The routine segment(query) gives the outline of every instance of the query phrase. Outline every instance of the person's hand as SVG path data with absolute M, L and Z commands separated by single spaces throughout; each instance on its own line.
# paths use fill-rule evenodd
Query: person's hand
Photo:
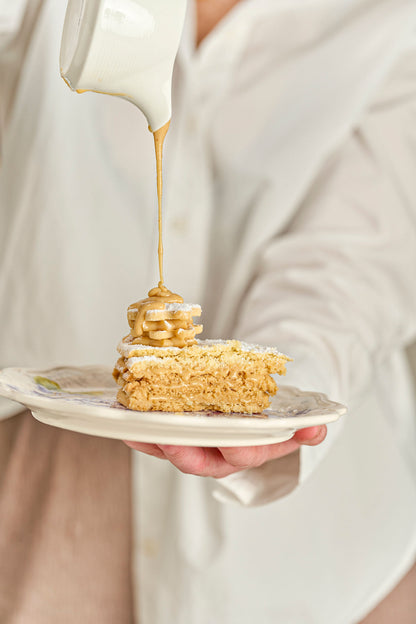
M 298 430 L 291 439 L 284 442 L 269 445 L 242 447 L 225 447 L 215 448 L 166 445 L 124 441 L 131 448 L 162 459 L 168 460 L 182 472 L 199 476 L 208 476 L 216 478 L 220 478 L 242 470 L 248 468 L 258 467 L 271 460 L 283 457 L 298 450 L 302 444 L 312 446 L 319 444 L 325 439 L 327 430 L 325 426 L 317 426 Z

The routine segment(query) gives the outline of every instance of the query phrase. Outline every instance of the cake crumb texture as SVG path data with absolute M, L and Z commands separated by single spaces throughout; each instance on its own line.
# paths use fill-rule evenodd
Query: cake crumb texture
M 156 347 L 135 344 L 131 336 L 126 336 L 118 347 L 120 356 L 113 373 L 117 382 L 121 387 L 117 396 L 119 402 L 130 409 L 141 411 L 217 411 L 226 413 L 237 412 L 253 414 L 260 413 L 270 405 L 270 397 L 276 393 L 277 387 L 272 374 L 284 375 L 289 358 L 275 349 L 244 343 L 234 340 L 225 341 L 199 340 L 196 344 L 182 348 Z

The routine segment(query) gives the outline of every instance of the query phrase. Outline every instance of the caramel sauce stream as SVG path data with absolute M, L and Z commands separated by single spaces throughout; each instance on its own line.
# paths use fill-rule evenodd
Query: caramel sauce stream
M 195 343 L 195 334 L 201 332 L 203 327 L 193 325 L 191 313 L 183 314 L 180 319 L 167 313 L 161 315 L 165 319 L 149 324 L 154 330 L 146 330 L 146 313 L 150 310 L 156 310 L 165 311 L 167 303 L 183 303 L 183 298 L 167 289 L 163 279 L 163 250 L 162 227 L 162 195 L 163 189 L 162 166 L 164 141 L 170 124 L 169 120 L 164 126 L 153 132 L 156 161 L 158 209 L 158 246 L 159 280 L 158 286 L 150 290 L 147 298 L 132 304 L 128 309 L 128 318 L 131 330 L 130 334 L 134 343 L 155 346 L 174 346 L 181 347 Z M 153 338 L 155 334 L 163 337 Z
M 156 160 L 157 182 L 158 212 L 158 233 L 159 231 L 158 248 L 159 274 L 159 287 L 163 287 L 163 251 L 162 228 L 162 200 L 163 184 L 162 171 L 163 149 L 164 142 L 170 123 L 170 119 L 166 124 L 154 132 L 153 131 Z

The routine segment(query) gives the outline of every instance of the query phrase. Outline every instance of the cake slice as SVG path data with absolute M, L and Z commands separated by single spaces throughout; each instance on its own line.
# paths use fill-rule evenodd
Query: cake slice
M 270 397 L 276 393 L 277 387 L 271 375 L 276 373 L 282 375 L 286 374 L 286 363 L 290 358 L 280 353 L 276 349 L 263 347 L 233 340 L 224 341 L 200 340 L 184 347 L 157 347 L 136 343 L 130 334 L 119 345 L 118 350 L 121 356 L 114 370 L 114 377 L 121 387 L 117 396 L 119 402 L 130 409 L 142 411 L 158 410 L 171 412 L 184 411 L 206 411 L 210 410 L 228 413 L 235 412 L 254 414 L 261 412 L 270 405 Z
M 252 345 L 234 340 L 197 340 L 196 335 L 202 332 L 202 325 L 194 324 L 193 317 L 201 316 L 201 306 L 184 303 L 182 297 L 169 291 L 161 281 L 157 287 L 149 291 L 148 297 L 129 306 L 127 314 L 130 332 L 118 346 L 120 357 L 112 374 L 121 387 L 117 395 L 118 401 L 129 409 L 144 411 L 154 410 L 171 412 L 196 411 L 217 411 L 227 413 L 235 412 L 253 414 L 261 413 L 270 403 L 270 397 L 276 393 L 277 387 L 271 375 L 276 373 L 282 375 L 286 374 L 286 363 L 290 358 L 280 353 L 276 349 Z

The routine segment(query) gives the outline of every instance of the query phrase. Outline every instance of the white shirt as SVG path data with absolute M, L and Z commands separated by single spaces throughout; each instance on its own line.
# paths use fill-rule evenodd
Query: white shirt
M 294 357 L 286 383 L 324 391 L 349 405 L 349 415 L 329 428 L 328 440 L 322 445 L 218 481 L 181 474 L 168 463 L 135 453 L 137 607 L 140 624 L 253 624 L 351 624 L 358 621 L 390 591 L 414 561 L 416 550 L 416 447 L 415 404 L 403 350 L 416 334 L 416 209 L 415 142 L 416 86 L 416 4 L 408 0 L 247 0 L 239 4 L 194 51 L 192 9 L 187 22 L 174 76 L 173 118 L 165 149 L 165 276 L 168 287 L 203 306 L 204 337 L 233 337 L 274 345 Z M 58 57 L 65 2 L 44 0 L 25 50 L 14 36 L 19 15 L 0 21 L 1 134 L 0 205 L 0 365 L 44 366 L 114 362 L 116 343 L 126 331 L 125 308 L 144 293 L 157 282 L 156 197 L 152 139 L 143 117 L 131 105 L 113 97 L 71 94 L 59 76 Z M 17 409 L 3 402 L 4 416 Z

